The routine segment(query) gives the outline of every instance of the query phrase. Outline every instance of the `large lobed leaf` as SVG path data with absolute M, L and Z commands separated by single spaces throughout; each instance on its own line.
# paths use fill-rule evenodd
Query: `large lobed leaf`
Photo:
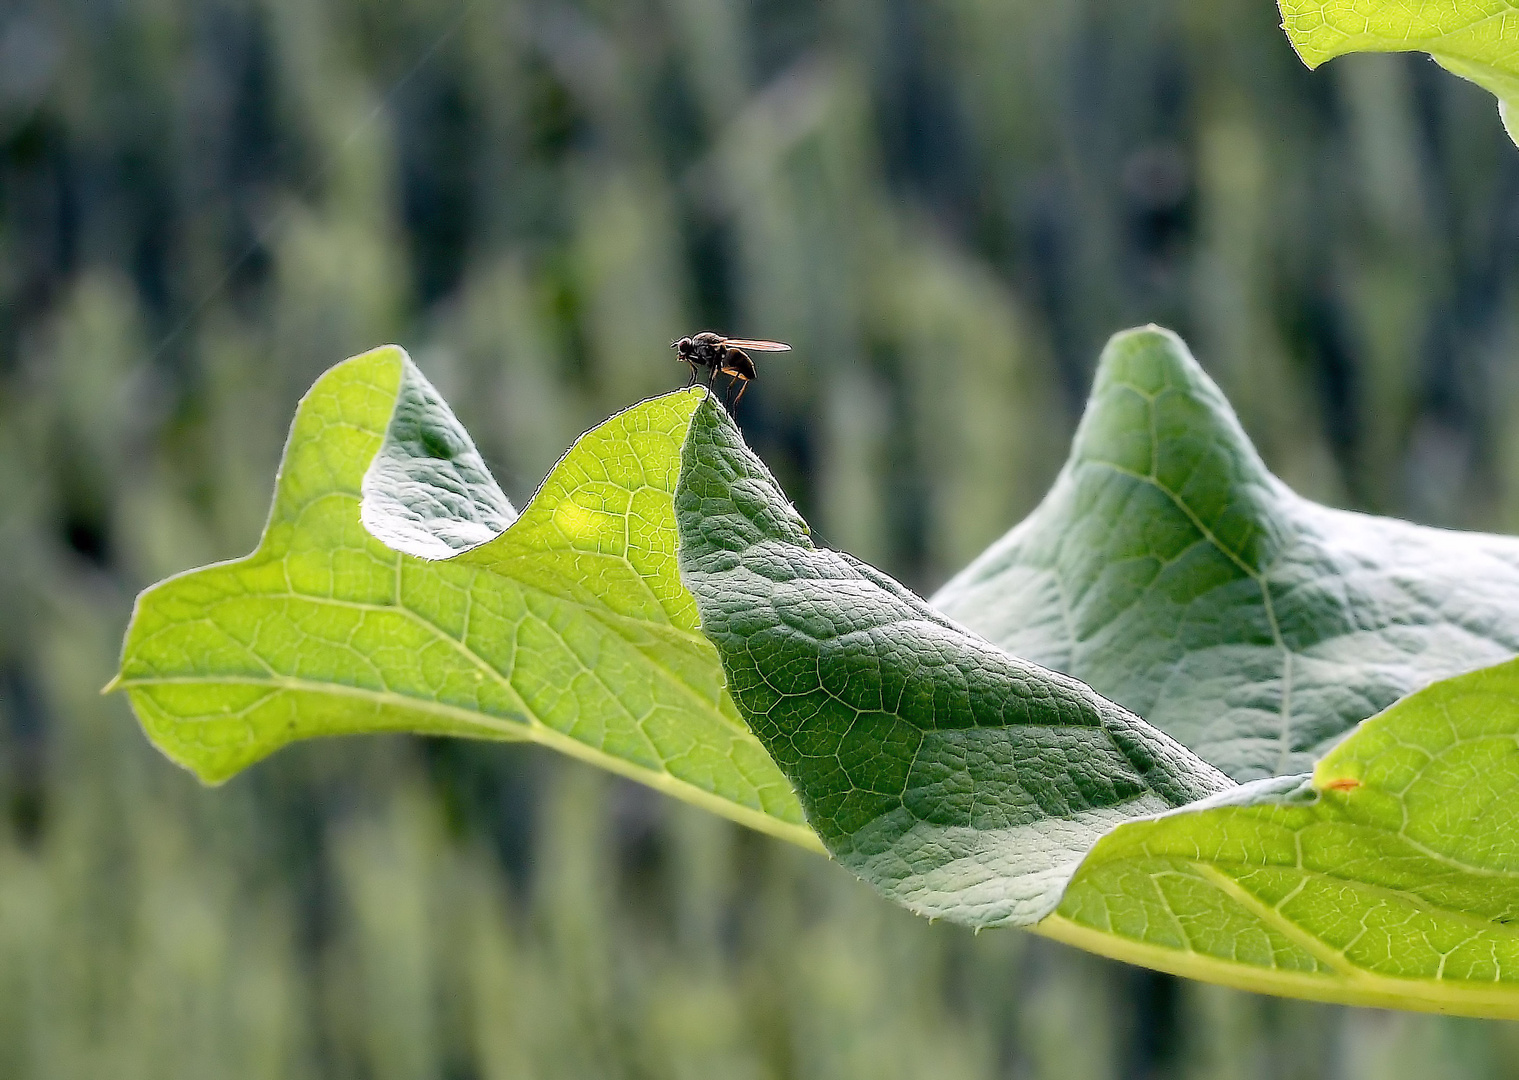
M 1323 758 L 1313 775 L 1269 776 L 1236 786 L 1137 717 L 1067 678 L 1006 653 L 848 556 L 816 549 L 781 492 L 715 406 L 703 404 L 691 425 L 676 503 L 682 567 L 741 710 L 798 790 L 809 819 L 833 855 L 887 895 L 921 912 L 977 926 L 1038 921 L 1035 930 L 1107 955 L 1250 989 L 1335 1001 L 1519 1017 L 1519 859 L 1519 661 L 1434 683 L 1362 726 Z M 1389 685 L 1419 685 L 1503 653 L 1519 611 L 1500 606 L 1514 586 L 1513 540 L 1448 533 L 1324 509 L 1292 495 L 1261 466 L 1221 396 L 1174 336 L 1149 328 L 1117 337 L 1108 350 L 1070 463 L 1042 508 L 950 591 L 1072 666 L 1134 675 L 1122 688 L 1183 709 L 1163 716 L 1224 755 L 1254 747 L 1261 711 L 1302 649 L 1307 700 L 1339 709 L 1324 742 L 1343 734 Z M 1455 587 L 1458 571 L 1483 574 L 1483 592 Z M 1242 772 L 1261 768 L 1246 755 L 1229 759 Z M 1298 730 L 1296 713 L 1265 710 Z M 1264 611 L 1291 629 L 1273 634 Z
M 519 519 L 444 403 L 397 348 L 342 363 L 317 382 L 297 413 L 266 533 L 253 556 L 172 578 L 140 596 L 119 675 L 151 739 L 211 782 L 301 737 L 390 729 L 537 740 L 815 850 L 821 844 L 888 896 L 918 911 L 977 926 L 1014 923 L 1107 955 L 1249 989 L 1351 1002 L 1519 1017 L 1514 828 L 1518 807 L 1519 663 L 1436 682 L 1353 731 L 1307 775 L 1294 775 L 1362 718 L 1413 688 L 1515 653 L 1516 541 L 1444 532 L 1329 510 L 1294 496 L 1262 467 L 1222 397 L 1174 336 L 1150 328 L 1117 337 L 1107 352 L 1069 463 L 1043 505 L 940 595 L 961 626 L 865 564 L 813 546 L 805 526 L 719 407 L 699 389 L 641 403 L 585 435 L 558 465 Z
M 314 736 L 393 731 L 535 740 L 806 846 L 817 847 L 788 784 L 739 720 L 675 567 L 672 497 L 682 442 L 701 391 L 674 394 L 630 408 L 581 438 L 556 466 L 519 519 L 496 486 L 463 429 L 402 350 L 390 346 L 349 360 L 326 372 L 302 401 L 292 426 L 265 535 L 253 555 L 168 579 L 138 598 L 115 686 L 126 690 L 148 735 L 163 752 L 210 783 L 220 781 L 291 741 Z
M 718 406 L 709 400 L 699 406 L 688 436 L 677 503 L 681 572 L 701 608 L 703 628 L 719 649 L 730 689 L 751 727 L 797 788 L 811 824 L 836 859 L 917 913 L 978 925 L 1034 922 L 1053 911 L 1082 854 L 1120 822 L 1188 804 L 1232 786 L 1216 769 L 1085 685 L 1012 656 L 945 619 L 891 579 L 844 554 L 814 548 L 800 519 Z
M 1519 138 L 1511 111 L 1519 100 L 1519 12 L 1509 0 L 1278 0 L 1285 30 L 1296 51 L 1311 68 L 1329 59 L 1354 52 L 1423 51 L 1447 69 L 1484 87 L 1498 98 L 1504 123 L 1517 143 Z

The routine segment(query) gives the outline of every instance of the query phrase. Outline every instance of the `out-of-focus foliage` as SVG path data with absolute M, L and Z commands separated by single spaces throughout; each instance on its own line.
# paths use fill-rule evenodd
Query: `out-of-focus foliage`
M 1305 495 L 1452 526 L 1518 527 L 1519 163 L 1484 92 L 1415 57 L 1351 56 L 1310 74 L 1290 51 L 1269 0 L 941 0 L 931 3 L 532 3 L 18 0 L 0 14 L 0 972 L 0 1075 L 9 1076 L 1062 1076 L 1495 1076 L 1516 1059 L 1508 1028 L 1266 1001 L 1106 965 L 1013 933 L 968 934 L 890 910 L 837 867 L 523 747 L 376 739 L 293 747 L 213 793 L 161 760 L 134 729 L 121 698 L 100 698 L 133 594 L 165 574 L 250 550 L 262 524 L 283 434 L 299 393 L 341 356 L 400 339 L 456 410 L 517 506 L 581 429 L 683 375 L 666 344 L 698 327 L 791 340 L 797 351 L 764 361 L 739 420 L 826 540 L 928 590 L 1029 509 L 1055 473 L 1100 345 L 1114 329 L 1153 319 L 1179 329 L 1240 410 L 1267 463 Z

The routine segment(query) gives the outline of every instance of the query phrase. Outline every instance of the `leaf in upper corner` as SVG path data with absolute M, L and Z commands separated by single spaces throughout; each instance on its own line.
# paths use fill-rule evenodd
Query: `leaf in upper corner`
M 1065 672 L 1161 728 L 1238 781 L 1305 772 L 1356 723 L 1435 680 L 1507 659 L 1519 651 L 1519 539 L 1448 531 L 1324 507 L 1296 495 L 1265 468 L 1221 393 L 1174 334 L 1151 327 L 1120 333 L 1107 346 L 1067 463 L 1041 506 L 931 598 L 935 607 L 1017 655 Z
M 709 400 L 698 407 L 686 440 L 676 505 L 681 572 L 722 661 L 730 690 L 750 725 L 798 791 L 809 821 L 835 858 L 892 898 L 919 913 L 976 926 L 1033 923 L 1053 910 L 1082 856 L 1105 833 L 1123 821 L 1178 807 L 1234 786 L 1224 776 L 1172 740 L 1076 681 L 1016 658 L 946 620 L 891 579 L 845 555 L 813 547 L 801 520 L 721 410 Z
M 256 552 L 244 558 L 182 574 L 146 590 L 137 600 L 115 686 L 126 690 L 147 734 L 163 752 L 210 783 L 220 781 L 292 741 L 317 736 L 400 731 L 537 741 L 815 849 L 790 786 L 737 716 L 675 565 L 673 499 L 682 441 L 703 391 L 678 392 L 631 407 L 586 434 L 565 454 L 519 518 L 494 482 L 462 427 L 402 350 L 391 346 L 350 359 L 325 373 L 300 404 L 281 465 L 271 516 Z
M 1505 128 L 1518 143 L 1510 112 L 1519 101 L 1519 12 L 1509 0 L 1466 0 L 1458 5 L 1447 0 L 1278 0 L 1285 32 L 1295 49 L 1310 68 L 1346 53 L 1424 51 L 1451 72 L 1478 84 L 1497 96 Z

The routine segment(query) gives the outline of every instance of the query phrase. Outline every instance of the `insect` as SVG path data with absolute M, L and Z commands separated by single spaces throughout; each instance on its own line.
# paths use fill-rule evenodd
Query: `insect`
M 671 347 L 675 349 L 679 360 L 691 365 L 692 371 L 688 386 L 695 384 L 703 369 L 709 373 L 707 385 L 712 386 L 719 372 L 730 376 L 729 392 L 735 384 L 742 384 L 731 403 L 735 407 L 746 391 L 749 383 L 757 377 L 754 365 L 746 351 L 763 352 L 776 352 L 789 351 L 791 346 L 781 342 L 750 339 L 727 338 L 710 331 L 672 341 Z

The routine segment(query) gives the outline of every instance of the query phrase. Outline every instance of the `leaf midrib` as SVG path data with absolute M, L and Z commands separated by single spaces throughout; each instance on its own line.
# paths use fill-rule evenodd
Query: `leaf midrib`
M 285 594 L 241 592 L 237 599 L 250 598 L 269 601 L 290 600 L 378 614 L 399 614 L 408 618 L 439 640 L 448 644 L 474 667 L 491 678 L 510 693 L 526 716 L 533 713 L 507 677 L 462 641 L 405 603 L 381 604 L 316 595 L 291 589 Z M 554 592 L 506 575 L 495 575 L 512 586 L 559 603 L 568 604 L 585 613 L 626 645 L 648 659 L 648 654 L 639 649 L 618 631 L 622 624 L 646 621 L 578 603 Z M 715 717 L 731 732 L 748 736 L 748 729 L 726 715 L 665 665 L 649 659 L 650 663 L 666 677 L 666 681 L 701 709 Z M 563 637 L 544 623 L 545 629 L 557 638 L 583 671 L 594 676 L 635 726 L 638 721 L 615 694 Z M 698 646 L 706 640 L 672 622 L 660 624 Z M 261 656 L 240 642 L 254 659 L 273 674 L 273 670 Z M 402 694 L 409 700 L 427 703 L 430 699 Z M 150 641 L 164 630 L 144 637 L 143 642 Z M 396 552 L 399 564 L 406 556 Z M 480 567 L 479 572 L 492 573 L 487 567 Z M 120 685 L 127 686 L 131 680 L 123 679 Z
M 477 727 L 485 727 L 509 740 L 530 740 L 577 759 L 640 782 L 665 793 L 820 855 L 827 852 L 809 827 L 788 822 L 760 808 L 743 804 L 683 781 L 662 767 L 657 770 L 606 752 L 545 724 L 529 712 L 519 721 L 389 691 L 377 691 L 351 685 L 310 680 L 291 676 L 262 677 L 249 675 L 184 675 L 118 679 L 111 689 L 148 690 L 159 685 L 242 685 L 272 687 L 272 691 L 345 696 L 375 704 L 390 705 L 433 713 Z M 525 730 L 518 734 L 505 724 L 519 723 Z M 486 716 L 504 721 L 499 724 L 485 723 Z
M 1276 775 L 1287 775 L 1294 750 L 1291 737 L 1292 707 L 1291 703 L 1293 659 L 1294 653 L 1286 644 L 1275 612 L 1268 581 L 1270 568 L 1258 572 L 1221 541 L 1182 498 L 1159 479 L 1154 473 L 1146 475 L 1099 458 L 1083 458 L 1081 463 L 1108 469 L 1141 483 L 1149 484 L 1168 498 L 1185 516 L 1202 537 L 1227 558 L 1258 587 L 1275 646 L 1282 652 L 1282 692 L 1279 710 L 1280 726 L 1278 734 L 1279 758 Z M 1156 433 L 1152 431 L 1151 458 L 1152 464 L 1158 460 L 1159 445 Z
M 1378 974 L 1351 962 L 1345 953 L 1359 938 L 1354 939 L 1341 950 L 1315 936 L 1278 909 L 1301 891 L 1301 885 L 1295 887 L 1275 905 L 1269 904 L 1243 886 L 1227 869 L 1251 872 L 1269 868 L 1262 865 L 1226 860 L 1201 861 L 1187 858 L 1183 864 L 1202 872 L 1229 894 L 1284 931 L 1290 928 L 1336 953 L 1356 972 L 1371 975 Z M 1428 914 L 1457 921 L 1478 932 L 1496 932 L 1519 936 L 1519 928 L 1431 901 L 1408 890 L 1299 864 L 1282 869 L 1290 869 L 1308 879 L 1315 878 L 1369 892 L 1419 909 Z M 1162 854 L 1154 854 L 1154 858 L 1171 858 Z M 1519 990 L 1519 976 L 1512 981 Z
M 1156 945 L 1109 931 L 1099 930 L 1057 913 L 1028 928 L 1034 933 L 1095 954 L 1173 974 L 1254 992 L 1339 1004 L 1351 1004 L 1439 1013 L 1451 1012 L 1505 1019 L 1519 1019 L 1519 995 L 1515 994 L 1513 984 L 1407 978 L 1375 974 L 1359 969 L 1354 979 L 1329 972 L 1297 972 L 1221 959 L 1201 953 Z
M 615 755 L 609 755 L 572 735 L 544 723 L 526 703 L 509 678 L 497 669 L 467 645 L 419 612 L 403 603 L 379 604 L 313 595 L 292 590 L 284 594 L 242 592 L 238 599 L 252 598 L 264 600 L 297 600 L 313 604 L 380 614 L 399 614 L 411 620 L 441 642 L 445 642 L 463 657 L 480 673 L 508 692 L 528 724 L 545 732 L 553 732 L 598 755 L 594 760 L 598 764 L 618 760 Z M 545 597 L 554 602 L 572 605 L 592 618 L 627 647 L 634 650 L 665 677 L 666 684 L 675 688 L 705 714 L 716 719 L 731 735 L 752 738 L 747 728 L 725 714 L 664 664 L 658 662 L 619 633 L 618 624 L 643 621 L 576 603 L 557 594 L 503 574 L 496 574 L 498 578 L 521 590 Z M 542 620 L 538 619 L 539 623 L 560 641 L 568 655 L 573 656 L 581 671 L 593 677 L 622 712 L 645 745 L 651 759 L 660 760 L 661 756 L 653 746 L 638 717 L 634 716 L 623 701 L 566 641 Z M 413 706 L 447 713 L 458 708 L 431 698 L 422 697 L 391 690 L 365 692 L 391 695 L 399 702 L 411 702 Z M 251 676 L 231 678 L 224 676 L 208 676 L 206 682 L 237 682 L 239 678 L 261 684 L 276 683 L 293 677 L 276 674 L 263 658 L 244 645 L 250 655 L 271 673 L 269 677 Z M 181 676 L 155 676 L 151 679 L 123 679 L 115 685 L 125 688 L 155 680 L 161 682 Z M 670 621 L 660 625 L 694 642 L 706 641 Z M 649 770 L 648 775 L 669 775 L 677 783 L 689 786 L 690 791 L 701 792 L 706 790 L 672 776 L 662 761 L 660 771 Z M 808 828 L 804 838 L 795 842 L 813 850 L 818 841 Z M 307 690 L 324 686 L 360 690 L 341 683 L 310 683 Z M 772 820 L 789 829 L 799 828 L 759 810 L 767 820 Z M 712 795 L 723 803 L 744 809 L 753 809 L 718 796 Z M 397 566 L 404 566 L 405 555 L 396 552 Z M 536 741 L 548 743 L 552 740 L 534 736 Z M 481 567 L 480 572 L 492 573 L 489 568 Z M 647 767 L 635 764 L 633 768 L 642 770 Z M 745 775 L 745 782 L 753 782 Z
M 269 675 L 207 674 L 203 675 L 173 675 L 121 678 L 111 685 L 113 690 L 145 690 L 161 686 L 254 686 L 269 689 L 270 694 L 287 691 L 355 698 L 377 704 L 434 713 L 467 723 L 471 726 L 498 730 L 508 737 L 518 739 L 532 737 L 510 731 L 504 724 L 515 724 L 526 727 L 545 726 L 528 712 L 517 718 L 467 708 L 432 699 L 419 698 L 389 689 L 378 690 L 354 685 L 278 674 Z M 216 714 L 220 716 L 241 716 L 267 700 L 266 696 L 235 712 Z

